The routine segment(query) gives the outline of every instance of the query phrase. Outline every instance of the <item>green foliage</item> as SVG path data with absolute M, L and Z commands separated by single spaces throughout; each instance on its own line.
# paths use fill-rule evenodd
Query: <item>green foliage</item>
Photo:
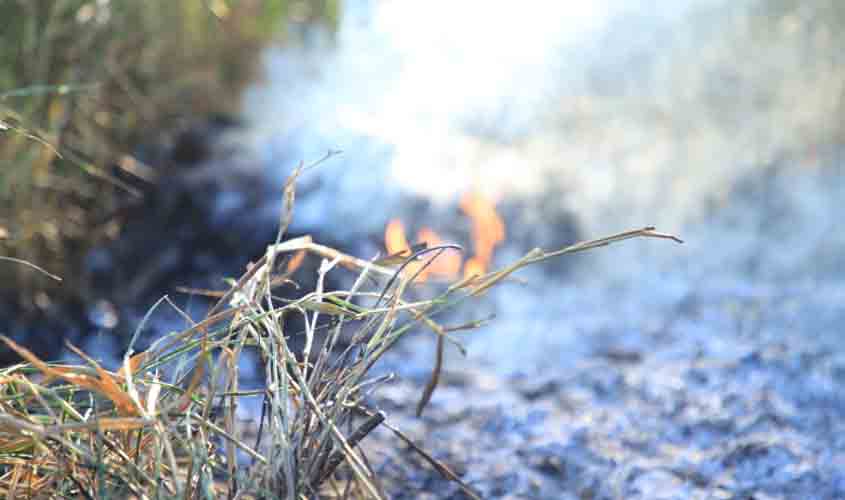
M 132 159 L 128 155 L 140 141 L 172 128 L 176 118 L 236 112 L 239 90 L 254 77 L 259 49 L 275 36 L 284 36 L 284 27 L 293 14 L 308 13 L 304 22 L 337 22 L 337 2 L 291 2 L 287 0 L 143 0 L 0 0 L 0 133 L 0 255 L 26 259 L 67 277 L 71 286 L 80 257 L 91 244 L 118 231 L 103 221 L 119 199 L 138 194 L 114 178 L 112 170 Z M 7 289 L 15 289 L 25 299 L 45 284 L 37 275 L 0 265 L 0 278 Z

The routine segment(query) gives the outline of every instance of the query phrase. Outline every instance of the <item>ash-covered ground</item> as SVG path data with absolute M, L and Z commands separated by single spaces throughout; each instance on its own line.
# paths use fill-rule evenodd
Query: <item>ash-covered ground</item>
M 529 303 L 493 321 L 488 333 L 468 334 L 469 361 L 454 353 L 444 382 L 421 421 L 412 414 L 428 375 L 426 364 L 408 364 L 407 359 L 433 360 L 433 338 L 422 335 L 405 344 L 387 368 L 398 372 L 403 383 L 382 390 L 383 405 L 393 423 L 404 429 L 429 451 L 454 468 L 486 498 L 845 498 L 845 441 L 841 438 L 845 420 L 845 353 L 841 340 L 845 301 L 840 235 L 819 228 L 816 243 L 801 246 L 790 233 L 805 233 L 814 222 L 802 215 L 800 200 L 810 199 L 834 214 L 845 191 L 841 160 L 836 154 L 821 164 L 775 169 L 753 189 L 742 183 L 729 197 L 731 206 L 712 216 L 725 231 L 690 228 L 686 249 L 652 241 L 636 244 L 655 252 L 683 252 L 687 265 L 652 269 L 640 280 L 605 283 L 599 271 L 577 273 L 566 286 L 512 285 L 498 291 L 491 306 L 530 297 Z M 412 452 L 390 449 L 401 442 L 385 431 L 373 447 L 389 483 L 406 497 L 462 498 L 461 492 L 430 469 L 421 472 Z M 747 236 L 756 253 L 709 268 L 706 264 L 737 236 L 727 221 L 743 213 L 753 219 L 752 207 L 763 199 L 782 208 Z M 615 259 L 620 267 L 633 266 L 631 253 L 610 248 L 594 260 Z M 803 251 L 812 262 L 804 272 L 792 266 Z M 577 261 L 588 268 L 597 265 L 588 258 Z
M 455 364 L 422 421 L 410 416 L 427 374 L 422 368 L 406 375 L 404 384 L 382 391 L 389 416 L 431 452 L 456 468 L 488 498 L 840 498 L 845 496 L 844 443 L 841 438 L 845 409 L 842 389 L 845 358 L 840 340 L 845 290 L 842 284 L 809 282 L 743 284 L 697 283 L 670 304 L 639 306 L 641 310 L 622 315 L 590 313 L 604 327 L 582 329 L 571 351 L 563 352 L 546 347 L 546 356 L 512 353 L 522 365 L 517 373 L 495 376 L 496 368 L 479 369 Z M 386 433 L 377 450 L 390 456 L 384 471 L 411 490 L 443 492 L 445 482 L 434 481 L 437 474 L 416 472 L 408 455 L 385 452 L 396 439 Z M 578 322 L 580 300 L 559 306 L 561 323 Z M 419 339 L 404 355 L 418 356 L 427 350 Z M 515 327 L 507 344 L 520 344 L 521 331 Z M 566 329 L 549 328 L 546 336 L 565 335 Z M 637 303 L 636 291 L 618 299 Z M 404 359 L 392 367 L 402 373 Z M 535 352 L 537 347 L 526 345 L 525 351 Z M 595 288 L 585 293 L 602 296 Z M 602 302 L 590 304 L 596 310 Z

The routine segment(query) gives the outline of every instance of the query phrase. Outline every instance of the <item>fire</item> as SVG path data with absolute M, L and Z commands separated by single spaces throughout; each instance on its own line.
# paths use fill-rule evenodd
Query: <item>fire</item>
M 469 193 L 462 198 L 460 207 L 472 221 L 472 237 L 474 248 L 474 255 L 464 268 L 464 277 L 484 274 L 488 268 L 492 258 L 494 248 L 505 240 L 505 226 L 503 221 L 496 211 L 495 206 L 490 200 L 476 193 Z
M 458 275 L 461 265 L 461 259 L 459 255 L 447 251 L 434 260 L 417 276 L 416 281 L 421 282 L 425 281 L 432 276 L 438 276 L 448 278 Z M 399 219 L 393 219 L 388 224 L 385 231 L 385 244 L 388 254 L 404 257 L 410 256 L 410 246 L 407 239 L 404 226 Z M 444 243 L 441 237 L 430 228 L 424 227 L 417 234 L 417 241 L 425 243 L 429 246 L 436 246 Z M 426 258 L 409 263 L 406 267 L 406 272 L 412 275 L 416 273 L 425 266 Z M 430 258 L 435 254 L 429 254 Z
M 304 250 L 300 250 L 291 257 L 287 264 L 286 268 L 286 272 L 290 274 L 296 271 L 300 267 L 304 260 L 306 253 Z
M 393 219 L 388 224 L 385 231 L 385 243 L 386 249 L 389 255 L 397 254 L 409 251 L 410 246 L 405 235 L 404 225 L 397 219 Z
M 476 257 L 471 257 L 464 265 L 464 277 L 467 278 L 474 276 L 480 276 L 484 274 L 486 270 L 486 266 L 481 260 Z
M 455 251 L 445 251 L 431 263 L 431 265 L 425 270 L 425 274 L 446 277 L 454 277 L 460 272 L 461 266 L 461 256 Z M 424 242 L 430 247 L 440 245 L 444 243 L 437 233 L 429 228 L 425 227 L 417 233 L 417 238 L 420 242 Z M 433 256 L 435 254 L 428 254 Z
M 470 218 L 472 226 L 471 233 L 473 245 L 473 256 L 463 263 L 463 277 L 483 275 L 490 265 L 495 247 L 504 241 L 505 233 L 505 224 L 496 211 L 493 202 L 478 194 L 472 193 L 464 196 L 460 204 L 462 211 Z M 422 282 L 433 276 L 449 279 L 453 279 L 460 275 L 463 260 L 455 253 L 446 251 L 420 273 L 415 281 Z M 410 247 L 404 226 L 399 219 L 393 219 L 388 224 L 385 231 L 385 246 L 388 254 L 406 257 L 410 254 Z M 417 234 L 417 241 L 433 246 L 443 244 L 442 238 L 430 228 L 424 227 Z M 424 265 L 425 259 L 411 263 L 406 267 L 408 273 L 415 274 Z

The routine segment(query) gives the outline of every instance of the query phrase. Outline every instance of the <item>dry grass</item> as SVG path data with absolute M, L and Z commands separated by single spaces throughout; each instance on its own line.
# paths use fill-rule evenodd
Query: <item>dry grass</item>
M 0 254 L 42 264 L 68 281 L 65 287 L 54 287 L 16 266 L 0 266 L 0 296 L 19 299 L 21 303 L 35 308 L 33 296 L 83 292 L 84 284 L 80 279 L 81 260 L 90 246 L 116 236 L 121 227 L 108 216 L 128 198 L 140 196 L 150 170 L 134 156 L 138 144 L 151 142 L 186 121 L 201 119 L 215 113 L 236 113 L 241 88 L 256 77 L 260 48 L 273 38 L 282 36 L 286 19 L 337 21 L 338 7 L 335 1 L 310 2 L 308 11 L 290 0 L 186 1 L 78 0 L 8 0 L 0 2 Z
M 638 237 L 675 238 L 647 228 L 578 244 L 551 253 L 536 249 L 504 269 L 445 285 L 433 298 L 411 302 L 405 298 L 419 267 L 412 274 L 407 264 L 416 259 L 432 260 L 449 247 L 422 248 L 395 269 L 346 255 L 304 237 L 285 241 L 283 235 L 292 218 L 296 178 L 305 170 L 299 167 L 285 186 L 285 207 L 277 240 L 220 298 L 204 319 L 186 330 L 165 336 L 141 354 L 129 349 L 119 372 L 109 372 L 79 351 L 85 366 L 47 364 L 7 338 L 2 340 L 27 361 L 0 372 L 0 493 L 9 498 L 160 498 L 387 498 L 359 444 L 377 425 L 387 425 L 381 412 L 368 406 L 368 395 L 386 380 L 370 378 L 370 369 L 398 340 L 418 326 L 434 332 L 441 352 L 445 341 L 459 343 L 450 332 L 478 325 L 444 326 L 439 321 L 443 313 L 486 292 L 519 268 L 552 258 Z M 275 298 L 274 289 L 292 285 L 285 271 L 287 258 L 305 252 L 323 259 L 312 291 L 292 302 Z M 260 390 L 241 390 L 239 373 L 240 359 L 248 352 L 256 353 L 266 377 Z M 257 435 L 250 437 L 235 415 L 240 401 L 248 397 L 264 399 Z M 356 271 L 357 278 L 350 290 L 328 291 L 322 287 L 327 274 L 341 267 Z M 391 429 L 443 475 L 461 485 L 470 497 L 477 497 L 460 479 L 395 429 Z M 305 318 L 304 348 L 294 350 L 286 323 L 295 314 Z M 420 412 L 436 386 L 441 363 L 437 364 L 420 400 Z
M 291 498 L 335 497 L 382 498 L 386 496 L 359 445 L 376 425 L 389 425 L 378 410 L 368 406 L 367 396 L 385 380 L 371 379 L 370 369 L 403 336 L 419 326 L 435 332 L 440 353 L 454 330 L 478 325 L 443 326 L 439 315 L 487 291 L 521 266 L 630 237 L 664 235 L 645 229 L 547 254 L 538 249 L 502 270 L 446 286 L 433 298 L 411 302 L 406 297 L 414 277 L 405 265 L 388 267 L 346 255 L 305 238 L 284 241 L 283 235 L 293 213 L 295 176 L 285 187 L 286 204 L 277 241 L 221 298 L 204 320 L 164 337 L 142 353 L 127 352 L 121 370 L 112 373 L 78 350 L 83 365 L 49 364 L 6 337 L 2 341 L 26 361 L 0 370 L 0 494 L 10 498 Z M 253 76 L 255 53 L 280 18 L 303 14 L 286 10 L 287 1 L 247 0 L 238 3 L 189 1 L 110 2 L 33 0 L 0 3 L 0 267 L 0 279 L 26 302 L 39 293 L 51 293 L 44 278 L 64 277 L 63 290 L 84 295 L 77 277 L 81 257 L 89 246 L 118 232 L 105 218 L 120 197 L 135 196 L 143 167 L 130 153 L 144 135 L 171 127 L 174 118 L 234 110 L 238 89 Z M 323 260 L 314 289 L 293 303 L 275 298 L 274 289 L 291 285 L 280 264 L 304 251 Z M 238 371 L 246 354 L 260 360 L 265 378 L 259 390 L 242 390 Z M 262 398 L 263 408 L 256 435 L 235 417 L 243 398 Z M 349 291 L 324 290 L 325 275 L 339 267 L 355 270 L 359 277 Z M 304 348 L 294 348 L 287 321 L 293 314 L 305 317 Z M 395 428 L 394 433 L 447 478 L 461 480 Z M 438 384 L 440 360 L 420 398 L 420 413 Z M 447 247 L 421 249 L 404 260 L 434 259 Z M 337 5 L 328 0 L 312 11 L 336 18 Z

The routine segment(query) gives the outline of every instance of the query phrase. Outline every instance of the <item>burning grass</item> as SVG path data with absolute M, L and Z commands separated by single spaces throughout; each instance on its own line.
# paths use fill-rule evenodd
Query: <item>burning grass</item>
M 495 208 L 495 204 L 482 195 L 475 193 L 469 193 L 462 197 L 460 205 L 463 212 L 471 221 L 472 233 L 473 255 L 464 262 L 461 256 L 454 252 L 446 253 L 429 263 L 413 262 L 408 264 L 409 272 L 419 271 L 414 282 L 421 283 L 433 277 L 454 281 L 463 267 L 463 276 L 467 278 L 484 274 L 492 261 L 494 248 L 505 240 L 505 225 Z M 385 230 L 385 246 L 389 255 L 400 257 L 410 255 L 415 246 L 409 244 L 404 226 L 399 219 L 391 219 Z M 428 227 L 422 227 L 417 234 L 417 246 L 421 245 L 433 247 L 442 246 L 444 242 L 436 232 Z
M 384 498 L 388 497 L 360 445 L 376 426 L 385 425 L 444 476 L 459 483 L 469 496 L 478 497 L 458 477 L 386 421 L 386 415 L 371 406 L 368 396 L 387 379 L 369 376 L 371 367 L 405 335 L 419 326 L 436 334 L 438 355 L 429 385 L 421 391 L 420 413 L 437 385 L 445 340 L 460 345 L 450 332 L 477 327 L 477 323 L 450 327 L 439 322 L 442 314 L 491 289 L 523 266 L 637 237 L 678 239 L 646 228 L 578 244 L 552 252 L 535 249 L 507 267 L 478 276 L 459 279 L 428 299 L 412 301 L 405 298 L 419 273 L 453 246 L 419 246 L 396 267 L 363 260 L 315 243 L 308 237 L 282 240 L 293 213 L 295 179 L 304 169 L 298 168 L 285 186 L 285 208 L 276 242 L 219 299 L 202 321 L 157 341 L 148 350 L 135 354 L 130 346 L 120 370 L 113 374 L 77 350 L 85 365 L 73 366 L 45 363 L 6 337 L 3 341 L 27 361 L 0 371 L 0 493 L 9 498 L 75 497 L 80 498 L 158 498 L 164 495 L 180 498 Z M 274 289 L 290 285 L 290 257 L 302 258 L 303 252 L 323 259 L 313 289 L 295 302 L 275 298 Z M 265 371 L 262 388 L 244 391 L 239 385 L 239 360 L 248 351 L 256 353 Z M 239 402 L 250 396 L 264 399 L 257 435 L 249 438 L 236 417 Z M 349 290 L 327 291 L 323 285 L 326 275 L 341 266 L 356 271 L 357 278 Z M 295 314 L 305 318 L 304 347 L 294 348 L 287 320 Z

